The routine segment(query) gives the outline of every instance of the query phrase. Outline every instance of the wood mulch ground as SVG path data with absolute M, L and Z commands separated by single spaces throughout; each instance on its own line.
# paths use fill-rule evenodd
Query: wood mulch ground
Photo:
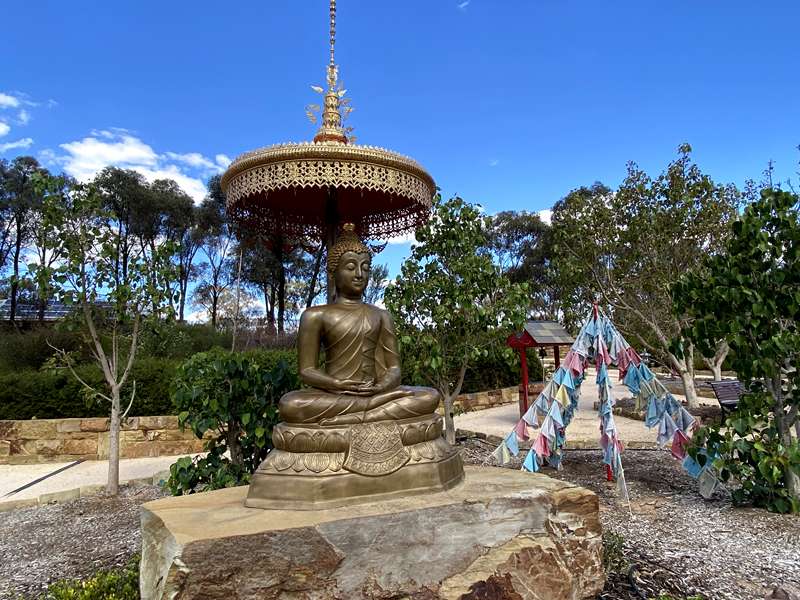
M 638 600 L 668 594 L 677 599 L 697 594 L 710 600 L 764 599 L 777 586 L 797 595 L 800 587 L 800 517 L 771 514 L 762 510 L 732 507 L 724 492 L 707 501 L 698 495 L 696 484 L 665 451 L 626 451 L 624 458 L 633 516 L 613 485 L 605 482 L 599 450 L 566 450 L 562 471 L 544 470 L 548 475 L 592 489 L 600 497 L 602 522 L 608 539 L 617 546 L 615 566 L 600 600 Z M 155 486 L 127 486 L 117 498 L 91 497 L 64 503 L 0 513 L 0 598 L 36 597 L 54 580 L 85 577 L 101 569 L 123 566 L 140 548 L 139 505 L 165 494 Z M 490 464 L 493 447 L 480 439 L 461 440 L 467 464 Z M 506 467 L 519 469 L 519 458 Z M 773 598 L 792 598 L 778 594 Z
M 601 598 L 605 600 L 639 600 L 643 598 L 658 598 L 660 593 L 676 598 L 699 595 L 710 600 L 733 600 L 764 599 L 776 588 L 783 588 L 787 596 L 778 595 L 774 598 L 800 598 L 800 516 L 780 515 L 757 509 L 732 507 L 728 493 L 718 491 L 711 500 L 704 500 L 697 491 L 697 484 L 668 452 L 659 450 L 627 450 L 623 455 L 626 479 L 631 500 L 630 507 L 621 499 L 615 484 L 606 482 L 600 450 L 566 450 L 561 471 L 544 468 L 542 473 L 589 488 L 599 495 L 602 521 L 605 534 L 622 545 L 620 561 L 624 566 L 611 575 Z M 490 454 L 495 448 L 481 440 L 471 439 L 463 441 L 466 461 L 473 464 L 493 464 Z M 520 469 L 523 454 L 506 467 Z
M 151 486 L 122 486 L 119 497 L 92 496 L 64 503 L 21 509 L 0 513 L 0 599 L 35 598 L 45 590 L 49 583 L 62 579 L 80 579 L 91 575 L 99 570 L 121 567 L 141 548 L 139 508 L 141 504 L 165 495 L 159 487 Z

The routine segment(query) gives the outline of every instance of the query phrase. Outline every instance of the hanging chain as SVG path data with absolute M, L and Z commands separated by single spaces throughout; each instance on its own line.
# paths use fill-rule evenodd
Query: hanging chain
M 336 13 L 336 0 L 330 0 L 330 67 L 335 65 L 334 53 L 335 35 Z

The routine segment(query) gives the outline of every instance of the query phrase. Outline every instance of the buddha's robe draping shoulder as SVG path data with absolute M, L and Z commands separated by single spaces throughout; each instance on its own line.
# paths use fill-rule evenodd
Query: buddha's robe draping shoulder
M 381 310 L 370 305 L 362 305 L 356 308 L 341 309 L 332 314 L 330 320 L 326 322 L 322 340 L 326 355 L 326 372 L 339 379 L 349 379 L 361 381 L 374 381 L 380 379 L 386 371 L 386 353 L 390 351 L 386 343 L 386 336 L 392 335 L 386 328 Z

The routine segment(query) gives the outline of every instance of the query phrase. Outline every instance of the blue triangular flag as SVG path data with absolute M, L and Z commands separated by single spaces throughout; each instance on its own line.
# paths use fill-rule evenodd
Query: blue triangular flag
M 571 373 L 570 369 L 565 369 L 564 374 L 562 378 L 562 384 L 567 388 L 571 390 L 575 390 L 575 385 Z M 562 368 L 564 367 L 559 367 Z
M 552 379 L 556 384 L 561 385 L 564 379 L 566 371 L 561 365 L 553 375 Z
M 564 427 L 564 422 L 561 411 L 557 402 L 553 402 L 551 406 L 549 413 L 549 415 L 556 424 L 561 427 Z
M 685 433 L 690 429 L 692 425 L 695 421 L 695 418 L 682 406 L 681 406 L 676 420 L 676 424 L 681 431 Z
M 535 404 L 532 404 L 523 415 L 522 418 L 526 423 L 532 427 L 534 427 L 537 425 L 536 420 L 536 408 Z
M 641 378 L 646 381 L 652 381 L 655 376 L 652 372 L 643 361 L 639 366 L 639 373 Z
M 593 315 L 589 317 L 589 318 L 584 326 L 584 330 L 589 336 L 595 337 L 598 333 L 598 327 Z
M 513 431 L 505 438 L 505 444 L 508 449 L 514 456 L 518 456 L 519 452 L 519 448 L 516 433 L 517 432 Z
M 666 444 L 672 440 L 677 427 L 669 413 L 665 412 L 660 420 L 657 437 L 657 443 L 663 448 Z
M 550 403 L 548 398 L 542 392 L 538 397 L 534 405 L 539 412 L 544 415 L 548 412 Z
M 655 395 L 651 395 L 648 403 L 648 407 L 645 422 L 646 426 L 650 428 L 658 424 L 664 409 L 664 402 L 659 400 Z
M 597 371 L 597 375 L 596 382 L 599 385 L 603 383 L 607 380 L 607 367 L 605 363 L 606 362 L 602 362 L 600 367 Z
M 522 465 L 522 469 L 531 472 L 537 472 L 539 469 L 536 453 L 531 449 L 528 453 Z
M 627 371 L 624 379 L 624 383 L 628 388 L 633 395 L 636 396 L 639 394 L 640 389 L 639 376 L 639 372 L 635 365 L 630 365 Z
M 547 461 L 548 465 L 556 469 L 557 470 L 561 470 L 561 463 L 562 457 L 561 452 L 555 452 L 547 457 Z

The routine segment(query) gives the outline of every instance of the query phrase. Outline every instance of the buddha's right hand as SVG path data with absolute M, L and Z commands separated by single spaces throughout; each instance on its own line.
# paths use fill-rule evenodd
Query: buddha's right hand
M 376 389 L 374 383 L 348 379 L 346 380 L 336 380 L 335 389 L 330 391 L 351 395 L 368 396 L 374 395 L 376 393 Z

